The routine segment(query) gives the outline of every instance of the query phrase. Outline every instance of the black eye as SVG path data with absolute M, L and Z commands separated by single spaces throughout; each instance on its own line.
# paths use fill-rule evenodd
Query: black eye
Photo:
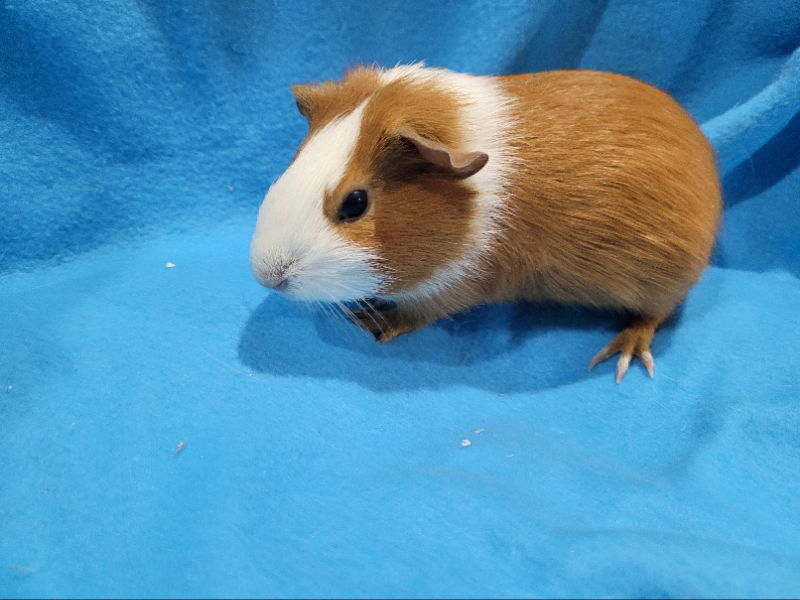
M 340 206 L 338 212 L 338 220 L 346 222 L 351 222 L 357 220 L 365 213 L 368 206 L 368 196 L 366 190 L 354 190 L 345 197 Z

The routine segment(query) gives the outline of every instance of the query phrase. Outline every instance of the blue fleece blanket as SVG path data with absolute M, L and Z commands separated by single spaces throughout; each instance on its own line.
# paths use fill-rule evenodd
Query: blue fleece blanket
M 800 5 L 796 0 L 663 2 L 610 0 L 383 2 L 76 1 L 6 0 L 0 19 L 0 596 L 466 597 L 599 596 L 635 597 L 794 596 L 800 591 L 800 64 Z M 248 274 L 247 251 L 257 207 L 267 186 L 284 169 L 304 131 L 288 86 L 336 77 L 357 61 L 388 65 L 425 59 L 430 64 L 483 75 L 561 68 L 605 69 L 638 77 L 673 94 L 694 114 L 718 150 L 725 191 L 725 220 L 713 264 L 655 341 L 656 379 L 637 363 L 618 387 L 609 362 L 587 374 L 587 361 L 621 326 L 619 318 L 571 308 L 507 305 L 481 308 L 381 346 L 348 323 L 266 292 Z

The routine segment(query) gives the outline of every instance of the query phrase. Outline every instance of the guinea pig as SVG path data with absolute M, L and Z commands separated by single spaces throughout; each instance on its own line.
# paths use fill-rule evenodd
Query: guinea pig
M 300 300 L 338 303 L 360 302 L 349 316 L 383 343 L 475 305 L 519 300 L 567 303 L 624 311 L 631 316 L 630 324 L 592 358 L 588 368 L 620 352 L 615 377 L 618 384 L 636 355 L 653 377 L 654 361 L 649 347 L 656 329 L 698 280 L 709 259 L 721 213 L 721 196 L 713 149 L 691 117 L 667 94 L 629 77 L 599 71 L 557 71 L 483 78 L 417 64 L 385 69 L 361 66 L 348 71 L 339 82 L 292 88 L 299 111 L 308 121 L 308 132 L 287 169 L 270 188 L 260 208 L 250 253 L 251 269 L 260 283 Z M 374 307 L 370 298 L 379 298 L 383 307 Z

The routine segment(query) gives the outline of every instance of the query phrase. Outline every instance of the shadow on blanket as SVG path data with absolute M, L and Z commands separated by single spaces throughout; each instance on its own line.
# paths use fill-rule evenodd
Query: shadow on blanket
M 323 377 L 349 381 L 377 391 L 432 389 L 463 385 L 496 393 L 535 392 L 570 384 L 591 377 L 607 377 L 611 383 L 614 358 L 590 373 L 586 370 L 589 360 L 600 347 L 609 342 L 626 321 L 627 316 L 576 307 L 522 303 L 480 307 L 438 322 L 413 334 L 402 336 L 385 345 L 376 343 L 370 334 L 360 330 L 342 316 L 306 310 L 300 305 L 271 293 L 251 315 L 241 334 L 238 349 L 239 359 L 255 371 L 281 376 Z M 681 313 L 680 307 L 657 334 L 652 347 L 656 356 L 665 351 Z M 317 351 L 308 353 L 307 339 L 298 339 L 298 331 L 309 328 L 300 321 L 312 322 Z

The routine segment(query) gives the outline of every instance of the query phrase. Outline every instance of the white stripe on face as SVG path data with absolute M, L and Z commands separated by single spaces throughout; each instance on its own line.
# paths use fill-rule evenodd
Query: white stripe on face
M 323 203 L 326 191 L 334 189 L 342 179 L 360 133 L 363 112 L 368 99 L 350 113 L 333 120 L 311 137 L 294 162 L 269 190 L 260 208 L 250 254 L 251 267 L 256 278 L 267 286 L 287 276 L 289 282 L 287 292 L 296 298 L 312 300 L 352 300 L 373 295 L 381 283 L 375 269 L 376 255 L 369 249 L 358 246 L 341 236 L 323 214 Z

